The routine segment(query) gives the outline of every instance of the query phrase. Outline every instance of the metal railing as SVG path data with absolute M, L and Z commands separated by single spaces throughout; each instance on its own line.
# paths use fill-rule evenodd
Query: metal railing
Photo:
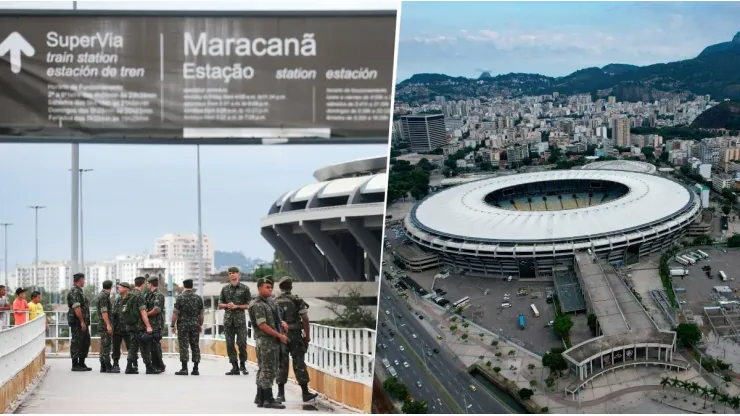
M 373 373 L 375 358 L 376 331 L 364 328 L 338 328 L 311 323 L 311 338 L 305 359 L 307 366 L 341 379 L 361 383 L 372 388 Z M 54 311 L 45 313 L 49 320 L 49 326 L 45 332 L 47 344 L 51 343 L 52 353 L 61 353 L 60 344 L 68 343 L 71 338 L 66 311 Z M 224 340 L 222 318 L 210 308 L 206 313 L 202 330 L 201 339 L 219 341 Z M 167 340 L 168 353 L 175 353 L 176 339 L 168 328 L 163 333 L 163 340 Z M 250 322 L 247 322 L 247 345 L 256 346 Z M 93 339 L 99 338 L 98 321 L 90 323 L 91 335 Z M 170 311 L 167 311 L 167 323 L 170 323 Z

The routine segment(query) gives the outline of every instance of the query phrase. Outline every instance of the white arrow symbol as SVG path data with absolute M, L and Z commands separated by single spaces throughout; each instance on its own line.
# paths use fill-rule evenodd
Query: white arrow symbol
M 17 32 L 12 32 L 0 45 L 0 57 L 8 53 L 10 54 L 11 71 L 16 74 L 21 71 L 21 53 L 29 57 L 33 56 L 35 54 L 35 50 L 31 44 L 21 35 Z

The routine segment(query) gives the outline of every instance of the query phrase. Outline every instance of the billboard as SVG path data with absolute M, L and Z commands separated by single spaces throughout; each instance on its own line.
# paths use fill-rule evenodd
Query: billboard
M 395 12 L 215 14 L 195 14 L 65 11 L 51 13 L 0 11 L 0 137 L 17 141 L 45 138 L 61 141 L 104 142 L 112 139 L 136 141 L 206 143 L 216 140 L 262 137 L 322 137 L 347 138 L 388 137 L 392 97 L 396 17 Z

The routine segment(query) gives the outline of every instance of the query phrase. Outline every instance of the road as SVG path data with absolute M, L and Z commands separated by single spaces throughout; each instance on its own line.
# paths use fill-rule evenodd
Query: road
M 394 295 L 386 280 L 381 284 L 379 322 L 386 322 L 386 327 L 380 327 L 381 338 L 388 348 L 381 351 L 381 355 L 387 352 L 389 360 L 398 359 L 402 365 L 404 360 L 417 367 L 407 377 L 417 377 L 422 382 L 424 398 L 417 397 L 430 403 L 430 414 L 432 400 L 441 399 L 446 406 L 445 400 L 453 400 L 459 408 L 452 411 L 456 413 L 467 407 L 467 413 L 488 414 L 507 414 L 515 412 L 505 405 L 467 372 L 463 365 L 447 347 L 441 345 L 422 325 L 418 317 L 406 307 L 404 303 Z M 400 352 L 398 344 L 402 342 L 399 337 L 411 348 L 418 358 L 410 356 L 411 351 Z M 436 385 L 424 371 L 418 368 L 419 360 L 429 370 L 437 381 Z M 395 331 L 395 341 L 387 342 L 389 338 L 388 333 L 389 327 Z M 417 388 L 414 380 L 410 383 L 403 379 L 408 384 L 413 396 Z M 440 353 L 432 353 L 431 357 L 425 355 L 429 348 L 437 348 Z M 403 359 L 388 352 L 392 349 L 407 358 Z M 440 385 L 447 393 L 435 391 Z M 400 378 L 403 371 L 412 369 L 397 369 Z M 469 387 L 474 384 L 477 389 L 474 393 Z M 411 334 L 417 334 L 417 339 L 413 338 Z M 387 309 L 391 315 L 386 314 Z

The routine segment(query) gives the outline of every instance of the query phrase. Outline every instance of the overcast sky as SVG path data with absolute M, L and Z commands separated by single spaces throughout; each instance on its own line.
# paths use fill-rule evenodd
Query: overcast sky
M 736 2 L 587 2 L 404 2 L 402 6 L 397 78 L 398 83 L 416 73 L 441 73 L 457 76 L 477 77 L 485 69 L 494 75 L 515 72 L 538 73 L 550 76 L 563 76 L 579 69 L 616 63 L 643 65 L 675 61 L 695 57 L 708 45 L 730 41 L 739 30 L 740 3 Z
M 153 250 L 154 239 L 166 233 L 197 233 L 196 146 L 154 146 L 80 145 L 80 168 L 95 169 L 83 177 L 85 261 L 110 259 L 119 254 L 132 254 Z M 314 182 L 313 171 L 326 165 L 360 158 L 387 155 L 387 148 L 383 145 L 338 146 L 219 146 L 201 147 L 203 231 L 213 239 L 217 250 L 242 251 L 249 257 L 272 258 L 273 248 L 259 235 L 259 222 L 275 200 L 288 191 Z M 15 223 L 9 229 L 9 265 L 28 264 L 34 260 L 34 214 L 29 205 L 48 206 L 39 212 L 39 256 L 41 260 L 69 260 L 71 228 L 70 144 L 42 145 L 0 144 L 0 222 Z M 368 1 L 251 1 L 229 2 L 223 1 L 125 2 L 78 1 L 78 9 L 108 9 L 124 7 L 128 9 L 229 10 L 332 10 L 395 9 L 398 2 L 383 0 Z M 0 1 L 0 8 L 72 8 L 72 2 Z

